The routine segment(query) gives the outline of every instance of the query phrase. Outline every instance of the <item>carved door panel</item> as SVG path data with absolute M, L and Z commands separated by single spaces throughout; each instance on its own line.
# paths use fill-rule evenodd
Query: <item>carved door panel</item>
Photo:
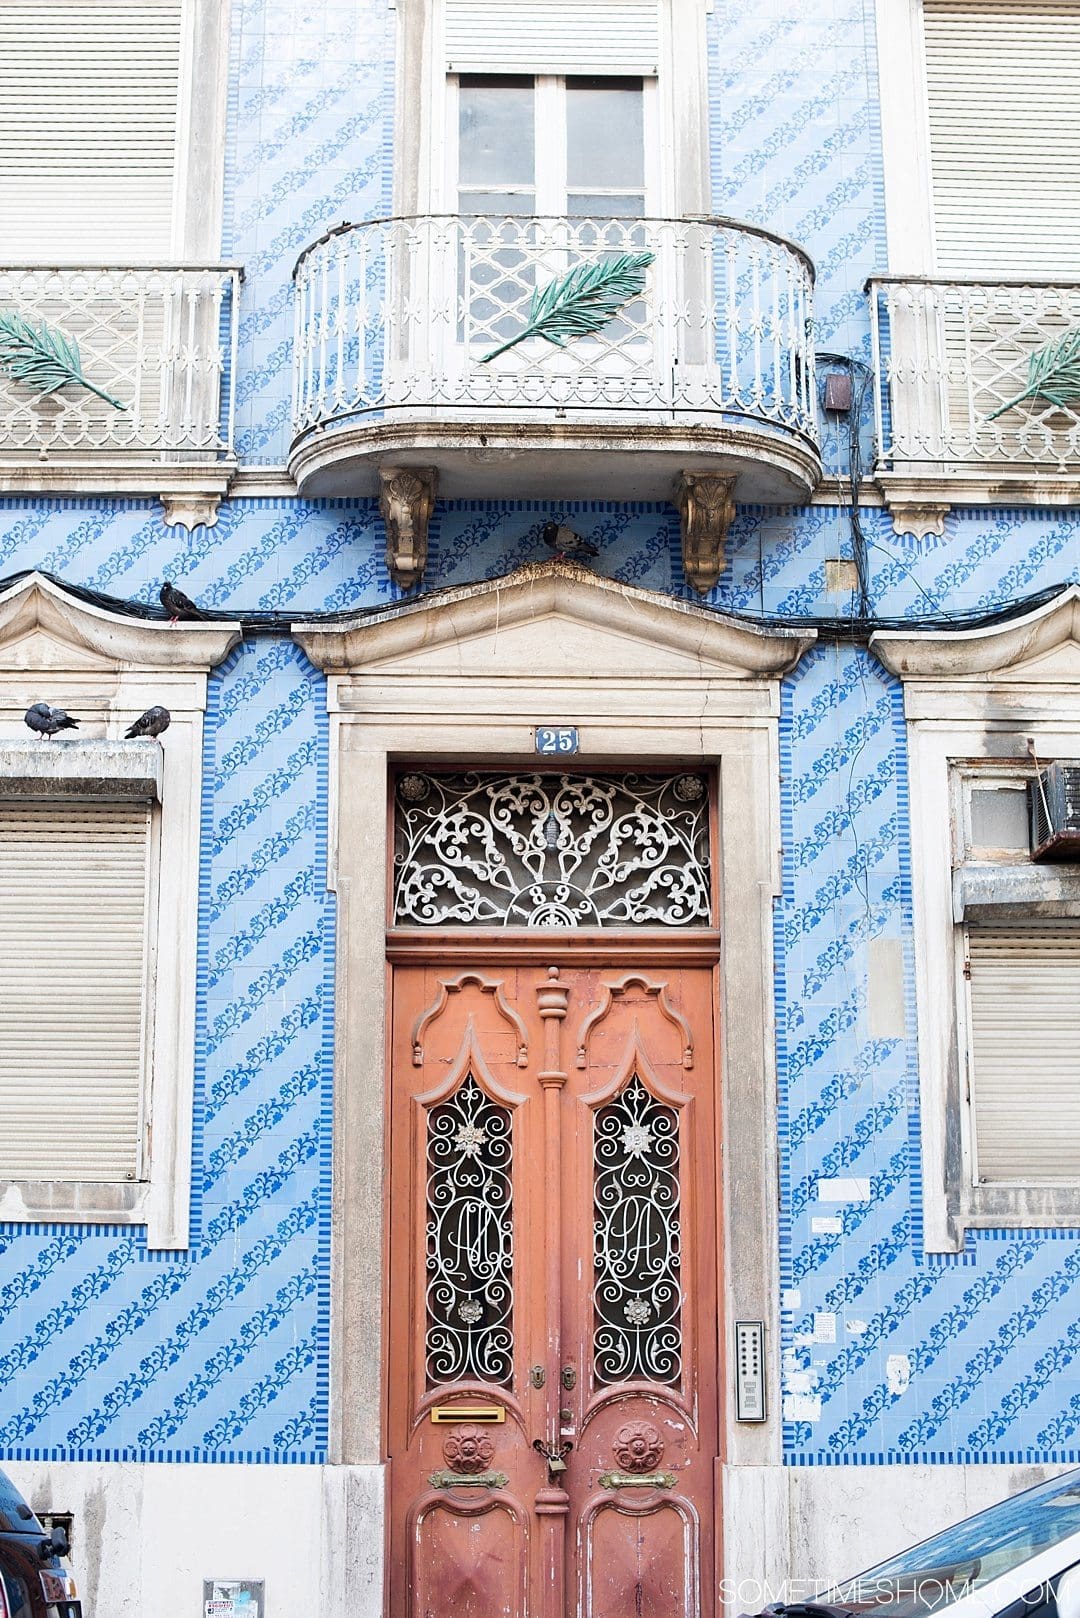
M 684 1618 L 713 1612 L 718 1330 L 711 970 L 705 969 L 613 970 L 502 965 L 494 957 L 474 972 L 403 966 L 395 971 L 391 1165 L 390 1317 L 391 1607 L 396 1618 Z

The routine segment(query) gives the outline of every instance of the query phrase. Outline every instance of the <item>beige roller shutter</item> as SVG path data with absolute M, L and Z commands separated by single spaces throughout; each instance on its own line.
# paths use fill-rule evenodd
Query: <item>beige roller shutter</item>
M 546 0 L 445 0 L 445 39 L 448 70 L 455 72 L 640 75 L 648 76 L 656 73 L 659 49 L 657 0 Z
M 0 799 L 0 1177 L 101 1181 L 134 1178 L 139 1171 L 139 1151 L 148 886 L 149 810 L 145 804 L 58 802 L 25 804 Z
M 967 940 L 970 975 L 971 1084 L 977 1177 L 986 1181 L 1057 1182 L 1080 1180 L 1080 921 L 1046 922 L 1028 927 L 969 927 Z
M 995 275 L 1030 275 L 1050 279 L 1080 276 L 1080 117 L 1080 0 L 923 0 L 937 272 L 994 280 Z
M 167 260 L 171 252 L 182 0 L 0 0 L 0 262 Z

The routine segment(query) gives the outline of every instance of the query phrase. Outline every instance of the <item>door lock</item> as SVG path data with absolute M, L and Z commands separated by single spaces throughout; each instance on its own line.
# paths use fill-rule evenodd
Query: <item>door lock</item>
M 543 1388 L 546 1380 L 546 1373 L 545 1369 L 542 1365 L 536 1364 L 530 1370 L 530 1381 L 532 1386 L 537 1389 Z
M 562 1369 L 560 1378 L 562 1387 L 567 1391 L 572 1391 L 575 1387 L 577 1378 L 575 1369 L 573 1365 L 567 1364 Z
M 566 1456 L 573 1450 L 573 1443 L 565 1442 L 556 1448 L 545 1445 L 541 1439 L 535 1439 L 532 1448 L 545 1457 L 550 1480 L 567 1471 Z

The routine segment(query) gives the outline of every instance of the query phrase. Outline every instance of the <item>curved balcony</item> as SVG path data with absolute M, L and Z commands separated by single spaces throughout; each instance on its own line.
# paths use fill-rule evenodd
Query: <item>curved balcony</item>
M 767 232 L 721 219 L 648 220 L 511 216 L 421 216 L 344 225 L 307 248 L 297 265 L 294 425 L 289 467 L 304 495 L 371 494 L 378 486 L 378 467 L 435 468 L 441 495 L 668 499 L 681 472 L 730 474 L 738 501 L 795 502 L 806 498 L 820 478 L 813 391 L 812 266 L 801 250 Z M 595 332 L 558 345 L 539 336 L 522 337 L 536 294 L 580 264 L 605 264 L 624 254 L 651 254 L 642 290 Z

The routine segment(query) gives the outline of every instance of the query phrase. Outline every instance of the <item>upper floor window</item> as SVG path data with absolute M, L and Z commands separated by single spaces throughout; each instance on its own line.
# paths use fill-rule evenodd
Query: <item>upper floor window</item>
M 215 0 L 113 0 L 106 5 L 71 0 L 0 0 L 0 101 L 5 113 L 0 151 L 0 237 L 6 262 L 160 262 L 179 257 L 217 258 L 220 248 L 220 201 L 224 120 L 224 73 L 228 7 Z
M 974 0 L 922 0 L 932 196 L 937 269 L 944 273 L 976 276 L 1022 274 L 1071 279 L 1080 255 L 1080 217 L 1075 206 L 1076 177 L 1080 166 L 1080 127 L 1073 113 L 1080 97 L 1080 3 L 1070 0 L 1014 0 L 1007 8 Z
M 652 211 L 650 194 L 656 187 L 646 185 L 646 150 L 655 157 L 655 135 L 646 143 L 646 112 L 654 123 L 654 83 L 636 79 L 592 77 L 463 75 L 451 81 L 450 99 L 457 102 L 456 210 L 462 214 L 507 214 L 639 218 Z
M 710 207 L 706 77 L 705 0 L 398 0 L 401 123 L 398 132 L 395 214 L 454 213 L 633 218 L 707 213 Z

